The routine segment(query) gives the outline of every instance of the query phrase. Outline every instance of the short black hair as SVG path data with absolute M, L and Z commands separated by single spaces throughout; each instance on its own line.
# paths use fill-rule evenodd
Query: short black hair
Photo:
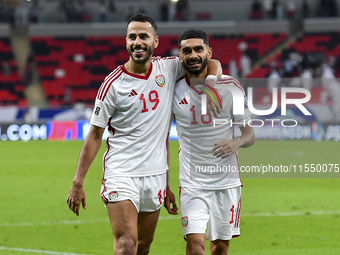
M 181 48 L 181 41 L 189 39 L 196 38 L 203 39 L 204 44 L 206 44 L 209 48 L 209 37 L 207 33 L 202 30 L 198 29 L 187 29 L 178 39 L 178 47 Z
M 136 13 L 138 14 L 134 14 L 128 21 L 128 25 L 132 22 L 149 22 L 152 26 L 154 30 L 156 36 L 158 34 L 157 31 L 157 25 L 154 19 L 150 16 L 146 14 L 140 13 Z

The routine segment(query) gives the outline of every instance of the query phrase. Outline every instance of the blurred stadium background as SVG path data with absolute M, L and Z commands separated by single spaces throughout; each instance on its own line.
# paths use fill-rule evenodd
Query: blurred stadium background
M 159 26 L 160 44 L 154 55 L 177 55 L 177 37 L 188 28 L 199 28 L 209 33 L 213 56 L 221 62 L 224 73 L 237 77 L 245 88 L 253 87 L 253 102 L 256 109 L 268 109 L 272 106 L 271 86 L 279 87 L 278 100 L 280 104 L 280 87 L 302 87 L 311 91 L 311 99 L 304 105 L 313 115 L 306 116 L 298 109 L 288 104 L 287 116 L 281 116 L 280 106 L 269 116 L 253 116 L 257 119 L 297 120 L 296 127 L 285 127 L 279 121 L 272 127 L 270 121 L 255 130 L 258 142 L 252 147 L 240 152 L 240 165 L 285 164 L 339 164 L 337 143 L 340 139 L 340 28 L 340 0 L 258 0 L 168 0 L 65 1 L 61 0 L 0 0 L 0 222 L 0 254 L 40 253 L 54 251 L 48 254 L 62 254 L 66 251 L 84 254 L 108 254 L 112 251 L 111 233 L 106 214 L 98 195 L 101 175 L 101 160 L 99 155 L 86 179 L 89 210 L 77 222 L 68 210 L 64 201 L 69 188 L 82 142 L 89 129 L 89 120 L 97 91 L 105 76 L 129 59 L 125 47 L 126 20 L 134 12 L 145 12 L 154 17 Z M 297 254 L 339 254 L 339 179 L 280 179 L 251 178 L 243 180 L 245 185 L 241 221 L 244 237 L 233 241 L 232 254 Z M 181 228 L 163 210 L 151 254 L 184 254 L 185 243 L 181 238 Z M 179 143 L 173 141 L 172 146 L 172 167 L 177 168 L 176 151 Z M 172 174 L 172 186 L 177 188 L 178 182 L 175 170 Z M 173 128 L 172 139 L 177 139 Z M 76 140 L 72 142 L 58 142 L 64 140 Z M 302 96 L 292 93 L 292 98 Z M 104 143 L 99 154 L 104 152 Z
M 340 76 L 340 19 L 337 15 L 340 7 L 340 1 L 331 0 L 289 1 L 217 0 L 213 1 L 193 0 L 165 1 L 158 0 L 131 1 L 61 1 L 56 0 L 2 1 L 0 7 L 0 61 L 1 65 L 0 80 L 0 140 L 61 139 L 83 139 L 87 123 L 97 90 L 106 75 L 118 65 L 123 64 L 128 58 L 125 46 L 126 20 L 133 13 L 139 11 L 147 12 L 157 20 L 161 39 L 159 48 L 155 50 L 155 55 L 168 56 L 177 54 L 177 38 L 185 29 L 193 27 L 202 29 L 209 33 L 214 57 L 222 63 L 224 73 L 239 78 L 244 87 L 254 87 L 253 100 L 256 109 L 268 109 L 271 105 L 271 86 L 284 87 L 304 87 L 311 91 L 311 99 L 306 106 L 313 116 L 302 116 L 301 111 L 291 106 L 285 118 L 298 120 L 298 126 L 288 131 L 281 125 L 268 129 L 265 125 L 257 130 L 257 139 L 294 139 L 339 140 L 340 107 L 336 100 L 340 97 L 338 77 Z M 282 118 L 279 108 L 269 118 Z M 55 125 L 58 125 L 58 132 L 53 132 Z M 71 121 L 85 121 L 76 123 Z

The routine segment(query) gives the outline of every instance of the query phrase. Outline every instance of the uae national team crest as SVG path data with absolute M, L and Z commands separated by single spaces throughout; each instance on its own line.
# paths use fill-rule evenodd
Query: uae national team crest
M 118 195 L 118 192 L 114 191 L 112 192 L 110 192 L 109 195 L 109 200 L 112 200 L 110 201 L 117 199 Z
M 155 79 L 156 82 L 158 86 L 163 87 L 165 83 L 165 80 L 164 75 L 160 74 L 156 76 Z
M 186 216 L 182 217 L 182 225 L 183 227 L 187 227 L 188 225 L 188 218 L 189 217 Z

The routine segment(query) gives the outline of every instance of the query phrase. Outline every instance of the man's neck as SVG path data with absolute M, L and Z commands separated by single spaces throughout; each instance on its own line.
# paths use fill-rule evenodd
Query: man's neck
M 190 85 L 195 85 L 193 86 L 199 85 L 203 83 L 204 83 L 205 79 L 208 73 L 206 68 L 204 71 L 203 71 L 198 75 L 194 75 L 188 72 L 186 72 L 187 79 L 190 81 L 192 79 L 194 79 L 194 81 L 198 81 Z
M 139 64 L 135 62 L 130 58 L 129 61 L 124 64 L 124 68 L 129 72 L 133 74 L 139 75 L 146 76 L 151 66 L 151 59 L 146 62 L 147 63 L 141 63 Z

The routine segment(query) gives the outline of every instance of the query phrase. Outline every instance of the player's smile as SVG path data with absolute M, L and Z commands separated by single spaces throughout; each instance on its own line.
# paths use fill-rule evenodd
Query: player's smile
M 186 61 L 187 66 L 194 69 L 199 68 L 202 62 L 202 59 L 201 58 L 197 58 L 195 59 L 190 59 Z
M 131 58 L 135 62 L 141 63 L 145 63 L 149 60 L 152 55 L 154 48 L 158 46 L 158 36 L 156 36 L 154 31 L 150 23 L 146 22 L 131 22 L 128 27 L 127 32 L 126 43 L 126 47 Z
M 139 58 L 143 56 L 143 54 L 147 51 L 147 47 L 142 47 L 144 48 L 140 47 L 133 47 L 132 50 L 133 54 L 137 57 L 135 58 Z
M 208 46 L 204 44 L 203 40 L 201 39 L 192 38 L 192 39 L 183 40 L 181 43 L 180 54 L 181 59 L 184 69 L 186 69 L 190 74 L 198 76 L 205 68 L 207 66 L 208 60 L 211 56 L 211 50 Z
M 151 56 L 153 52 L 154 46 L 148 47 L 144 45 L 136 45 L 138 46 L 132 45 L 129 49 L 128 47 L 128 51 L 132 59 L 136 62 L 146 62 Z

